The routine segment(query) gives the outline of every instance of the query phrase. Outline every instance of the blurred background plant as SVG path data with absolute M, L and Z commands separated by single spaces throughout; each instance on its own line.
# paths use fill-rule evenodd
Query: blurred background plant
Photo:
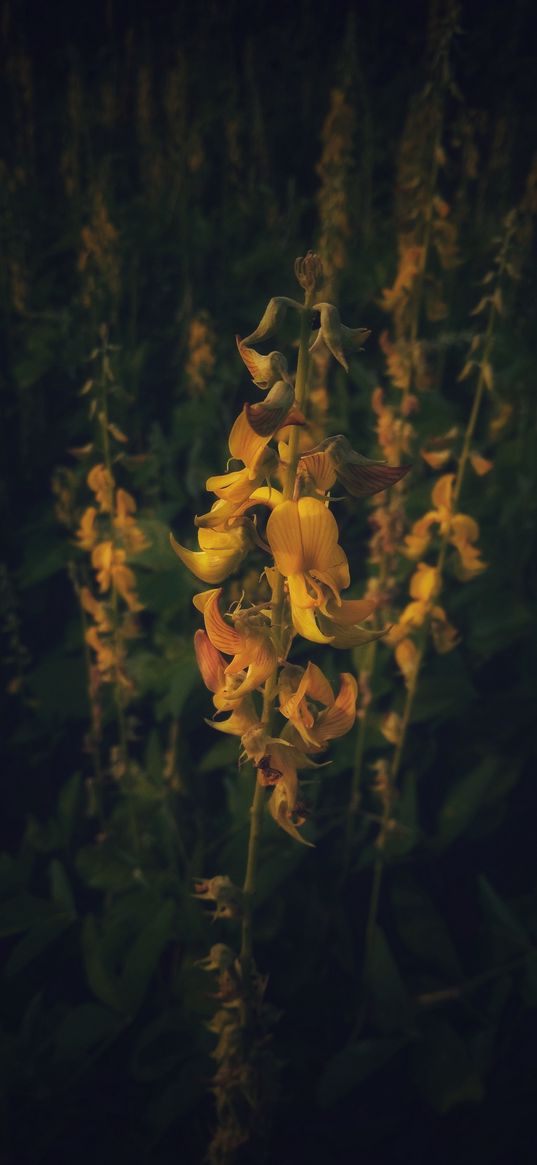
M 0 604 L 5 725 L 2 735 L 4 797 L 0 927 L 5 944 L 1 1058 L 8 1162 L 92 1160 L 201 1160 L 215 1123 L 207 1088 L 215 1045 L 211 980 L 195 963 L 230 935 L 225 917 L 210 924 L 192 898 L 193 880 L 219 869 L 241 882 L 250 792 L 237 772 L 234 742 L 205 728 L 206 696 L 192 652 L 194 590 L 169 547 L 168 529 L 187 541 L 191 514 L 208 508 L 203 485 L 215 464 L 226 465 L 225 435 L 250 389 L 233 337 L 246 334 L 274 286 L 293 296 L 292 259 L 316 244 L 346 321 L 373 329 L 366 350 L 344 372 L 318 358 L 311 401 L 312 436 L 341 431 L 364 454 L 412 461 L 414 471 L 378 505 L 341 501 L 337 511 L 357 593 L 377 595 L 379 625 L 391 622 L 390 640 L 333 661 L 359 676 L 359 732 L 334 743 L 332 766 L 307 787 L 311 851 L 264 823 L 256 914 L 259 966 L 271 968 L 266 997 L 281 1019 L 271 1029 L 281 1080 L 267 1152 L 270 1159 L 347 1159 L 350 1145 L 369 1157 L 450 1161 L 463 1142 L 467 1158 L 522 1159 L 531 1140 L 532 1096 L 524 1065 L 535 1042 L 537 988 L 534 805 L 535 513 L 536 505 L 535 306 L 536 122 L 530 4 L 519 0 L 509 8 L 447 0 L 341 8 L 304 1 L 284 18 L 263 0 L 242 11 L 217 4 L 127 7 L 111 0 L 83 10 L 7 0 L 2 10 L 1 299 L 3 345 Z M 253 594 L 257 578 L 238 576 L 237 593 Z

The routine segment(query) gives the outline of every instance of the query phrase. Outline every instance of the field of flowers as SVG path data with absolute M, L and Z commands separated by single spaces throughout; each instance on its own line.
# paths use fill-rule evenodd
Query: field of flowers
M 530 1160 L 537 994 L 537 883 L 534 851 L 537 447 L 535 247 L 537 219 L 537 109 L 530 4 L 519 0 L 509 10 L 464 0 L 334 6 L 302 0 L 283 17 L 263 0 L 226 5 L 96 3 L 86 10 L 6 0 L 2 18 L 4 122 L 0 146 L 2 366 L 0 615 L 4 719 L 0 932 L 3 942 L 0 1040 L 6 1165 L 111 1161 L 240 1165 L 253 1161 L 426 1162 Z

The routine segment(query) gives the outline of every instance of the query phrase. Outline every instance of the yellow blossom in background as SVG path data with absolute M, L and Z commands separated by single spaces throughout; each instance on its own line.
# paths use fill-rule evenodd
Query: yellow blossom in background
M 81 549 L 89 551 L 93 548 L 97 540 L 98 534 L 95 526 L 95 522 L 97 515 L 97 511 L 96 507 L 90 506 L 84 511 L 76 534 L 76 538 L 78 545 Z
M 104 464 L 98 463 L 93 466 L 89 472 L 87 478 L 87 484 L 94 493 L 101 513 L 108 513 L 112 510 L 114 482 L 111 474 Z
M 139 553 L 148 547 L 149 543 L 133 516 L 136 512 L 137 508 L 135 500 L 126 490 L 119 488 L 116 493 L 116 511 L 113 521 L 114 527 L 128 553 Z

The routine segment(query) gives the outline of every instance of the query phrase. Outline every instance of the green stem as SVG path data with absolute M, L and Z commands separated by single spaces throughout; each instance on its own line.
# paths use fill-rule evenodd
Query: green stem
M 248 982 L 252 969 L 253 931 L 253 902 L 255 897 L 256 879 L 263 811 L 265 802 L 264 788 L 257 782 L 257 773 L 253 797 L 250 809 L 250 823 L 246 869 L 243 887 L 244 901 L 240 957 L 244 983 Z M 295 389 L 295 395 L 298 407 L 303 410 L 307 402 L 308 380 L 310 359 L 308 350 L 311 329 L 309 313 L 313 300 L 312 293 L 306 293 L 304 309 L 301 314 L 300 338 Z M 283 576 L 277 571 L 271 611 L 271 624 L 279 656 L 284 642 L 284 626 L 286 603 Z M 286 500 L 293 498 L 299 454 L 299 429 L 294 425 L 289 441 L 289 461 L 286 468 L 283 494 Z M 274 702 L 277 691 L 278 662 L 273 673 L 266 682 L 264 692 L 262 722 L 270 736 L 274 715 Z
M 128 741 L 123 692 L 120 679 L 120 659 L 122 647 L 119 632 L 119 614 L 118 593 L 114 575 L 112 570 L 111 585 L 112 635 L 114 654 L 114 679 L 113 683 L 121 769 L 128 782 L 129 776 L 129 764 Z M 111 542 L 115 550 L 117 542 L 113 518 L 115 507 L 115 483 L 110 445 L 108 403 L 106 383 L 108 360 L 108 346 L 106 333 L 103 338 L 101 373 L 99 380 L 99 389 L 100 405 L 98 417 L 101 429 L 103 456 L 110 486 L 110 512 L 109 529 Z M 141 844 L 132 791 L 127 788 L 127 798 L 133 847 L 139 861 L 141 852 Z

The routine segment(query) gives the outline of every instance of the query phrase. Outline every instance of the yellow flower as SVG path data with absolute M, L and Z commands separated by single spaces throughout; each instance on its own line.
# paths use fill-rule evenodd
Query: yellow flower
M 315 621 L 314 609 L 326 609 L 327 590 L 340 603 L 340 590 L 349 586 L 350 580 L 347 558 L 338 543 L 339 531 L 334 517 L 323 503 L 313 498 L 305 497 L 295 501 L 285 501 L 274 509 L 268 520 L 266 534 L 274 556 L 276 567 L 287 580 L 293 625 L 302 636 L 315 642 L 329 642 L 330 638 L 320 631 Z
M 237 627 L 233 627 L 224 621 L 219 606 L 219 599 L 222 592 L 221 587 L 194 595 L 193 604 L 203 613 L 206 632 L 213 646 L 224 654 L 233 656 L 232 661 L 223 669 L 226 680 L 225 697 L 234 704 L 246 694 L 262 687 L 276 667 L 277 655 L 270 633 L 270 628 L 264 616 L 259 614 L 255 608 L 235 612 L 233 618 Z M 235 687 L 235 678 L 243 670 L 246 674 Z
M 133 517 L 137 508 L 135 499 L 126 490 L 119 488 L 116 494 L 116 513 L 113 520 L 113 524 L 121 539 L 128 553 L 139 553 L 148 547 L 148 541 Z
M 87 479 L 88 486 L 95 494 L 99 507 L 100 513 L 110 512 L 112 508 L 113 489 L 114 485 L 113 477 L 104 464 L 98 463 L 92 467 L 88 474 Z
M 80 521 L 79 527 L 76 534 L 77 543 L 81 549 L 89 551 L 94 547 L 98 536 L 95 526 L 97 511 L 96 507 L 90 506 L 85 511 Z
M 193 551 L 184 547 L 170 534 L 172 548 L 187 568 L 199 579 L 207 583 L 216 584 L 221 582 L 237 569 L 251 547 L 253 540 L 253 527 L 246 519 L 231 529 L 225 530 L 202 527 L 198 529 L 199 551 Z
M 244 469 L 210 477 L 206 483 L 206 489 L 214 493 L 223 500 L 239 505 L 248 499 L 253 491 L 259 487 L 270 475 L 277 465 L 277 456 L 274 450 L 266 448 L 272 434 L 260 435 L 255 432 L 250 425 L 244 408 L 234 424 L 229 437 L 229 447 L 232 458 L 244 461 Z
M 96 572 L 99 588 L 102 593 L 107 592 L 113 583 L 117 591 L 124 600 L 131 611 L 140 611 L 142 607 L 135 592 L 136 584 L 134 573 L 125 563 L 126 553 L 124 549 L 115 547 L 111 541 L 106 541 L 97 545 L 92 552 L 92 564 Z

